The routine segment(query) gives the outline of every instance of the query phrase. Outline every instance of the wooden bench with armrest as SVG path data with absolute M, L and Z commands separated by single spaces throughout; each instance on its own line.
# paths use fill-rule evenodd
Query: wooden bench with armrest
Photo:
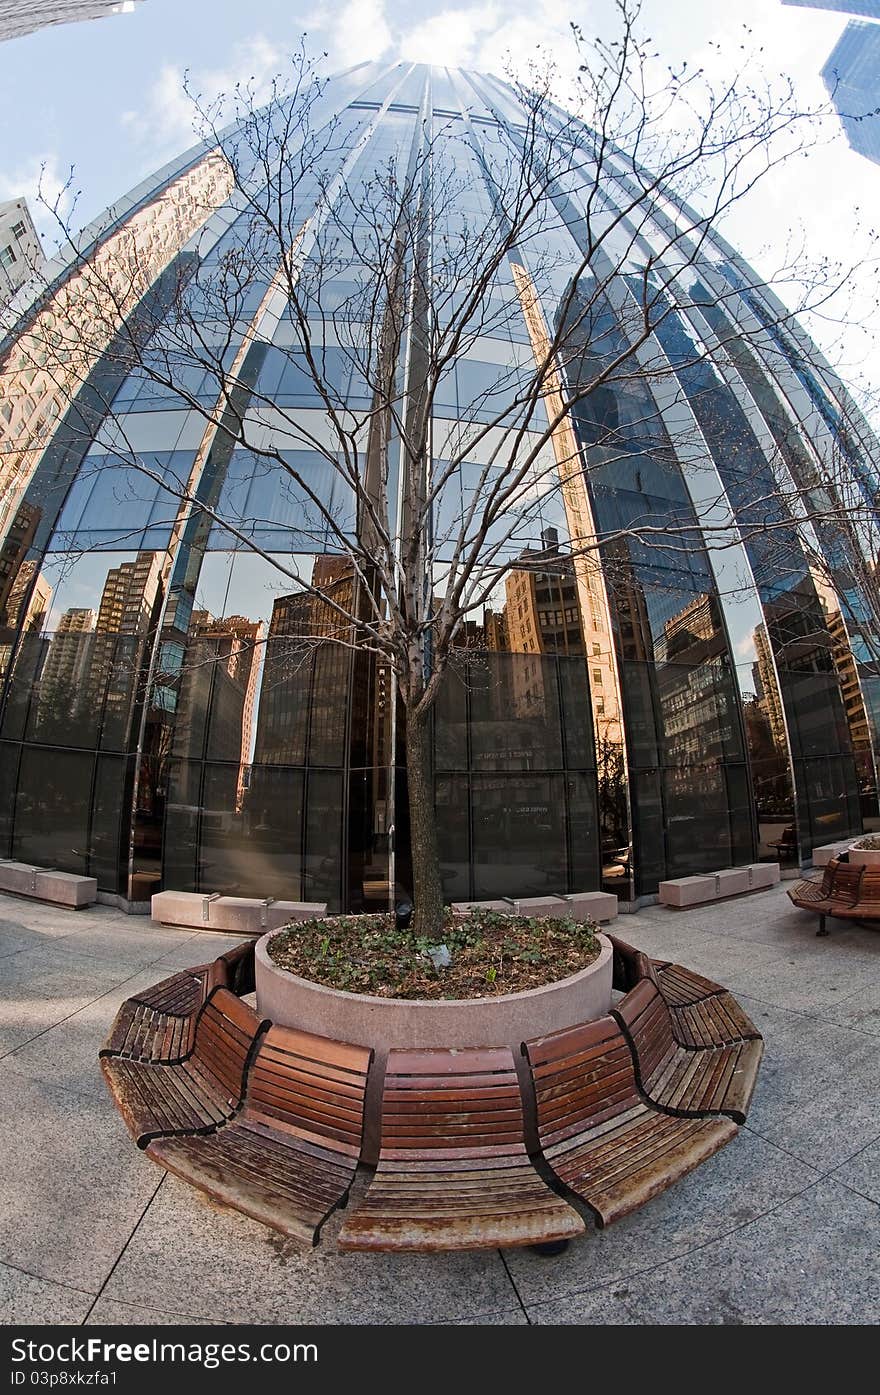
M 231 1117 L 242 1102 L 248 1065 L 259 1038 L 269 1025 L 226 988 L 214 988 L 197 1014 L 191 1048 L 178 1059 L 169 1062 L 131 1059 L 124 1056 L 102 1056 L 101 1067 L 115 1103 L 138 1146 L 144 1148 L 155 1138 L 167 1135 L 210 1132 Z
M 543 1156 L 560 1181 L 588 1205 L 602 1227 L 636 1209 L 710 1157 L 737 1135 L 737 1126 L 730 1118 L 676 1118 L 647 1102 L 639 1093 L 630 1044 L 612 1015 L 523 1044 L 534 1083 L 538 1129 Z
M 262 1037 L 249 1067 L 243 1105 L 232 1120 L 208 1135 L 160 1138 L 148 1144 L 147 1156 L 217 1199 L 286 1234 L 316 1245 L 321 1227 L 330 1213 L 346 1201 L 357 1167 L 362 1142 L 365 1092 L 372 1050 L 273 1025 Z
M 556 1244 L 584 1232 L 584 1220 L 541 1179 L 526 1151 L 520 1087 L 512 1054 L 508 1047 L 465 1050 L 390 1051 L 382 1098 L 380 1155 L 376 1172 L 358 1208 L 344 1223 L 338 1238 L 341 1250 L 420 1252 Z

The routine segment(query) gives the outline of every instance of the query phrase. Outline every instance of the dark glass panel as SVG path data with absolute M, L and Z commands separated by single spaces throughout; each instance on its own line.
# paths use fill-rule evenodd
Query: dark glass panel
M 314 652 L 309 699 L 309 764 L 339 767 L 344 763 L 347 718 L 349 705 L 352 658 L 351 650 L 339 644 L 325 643 L 319 645 Z
M 567 888 L 572 891 L 580 891 L 598 889 L 600 885 L 599 847 L 596 780 L 593 774 L 570 772 L 565 777 L 567 796 L 567 814 L 569 826 L 569 874 Z M 566 889 L 560 884 L 558 891 Z
M 5 707 L 2 732 L 4 737 L 15 739 L 23 736 L 32 695 L 38 683 L 48 650 L 48 639 L 39 634 L 28 634 L 22 637 L 14 658 Z
M 566 885 L 568 877 L 566 841 L 564 778 L 560 775 L 535 776 L 519 773 L 514 775 L 473 776 L 471 784 L 473 835 L 474 894 L 476 899 L 544 894 Z
M 562 747 L 558 690 L 555 659 L 541 654 L 492 654 L 469 666 L 472 758 L 475 770 L 524 770 L 559 769 L 562 765 Z
M 666 876 L 666 863 L 664 829 L 664 814 L 659 771 L 637 770 L 630 768 L 631 802 L 634 844 L 637 851 L 635 861 L 636 883 L 636 895 L 655 894 L 659 881 Z
M 198 847 L 202 768 L 201 764 L 193 761 L 173 760 L 170 765 L 163 842 L 163 882 L 166 888 L 185 891 L 199 890 L 198 867 Z
M 437 770 L 464 770 L 468 769 L 467 734 L 468 679 L 466 663 L 462 658 L 449 667 L 438 695 L 435 711 L 435 762 Z
M 84 874 L 87 868 L 88 820 L 94 758 L 91 754 L 26 746 L 22 752 L 19 785 L 15 808 L 14 857 L 39 865 Z
M 321 771 L 311 771 L 308 776 L 306 822 L 306 855 L 302 876 L 302 896 L 307 900 L 327 903 L 330 910 L 339 910 L 341 902 L 342 866 L 343 781 L 341 773 Z
M 469 844 L 469 804 L 468 779 L 466 775 L 444 776 L 437 778 L 435 788 L 439 854 L 444 897 L 450 901 L 467 900 L 471 898 Z
M 18 768 L 21 749 L 17 743 L 3 742 L 0 746 L 0 857 L 8 857 L 10 853 L 13 824 L 15 793 L 18 780 Z
M 202 884 L 213 889 L 239 887 L 239 894 L 273 896 L 280 899 L 301 899 L 302 873 L 303 771 L 255 765 L 250 770 L 246 789 L 242 788 L 241 773 L 237 767 L 206 766 L 204 808 L 200 863 Z
M 565 748 L 565 763 L 570 768 L 581 769 L 592 768 L 595 764 L 595 756 L 592 715 L 586 665 L 582 659 L 559 657 L 556 661 L 559 680 L 562 708 L 562 731 Z
M 120 891 L 119 880 L 120 861 L 124 854 L 128 821 L 123 806 L 125 779 L 125 762 L 122 758 L 101 755 L 97 761 L 90 852 L 90 874 L 96 877 L 100 889 L 112 892 Z

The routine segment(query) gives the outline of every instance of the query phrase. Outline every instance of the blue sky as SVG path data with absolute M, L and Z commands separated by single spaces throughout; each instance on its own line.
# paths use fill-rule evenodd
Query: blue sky
M 200 91 L 217 92 L 251 76 L 262 82 L 283 68 L 286 55 L 306 31 L 312 51 L 328 50 L 328 71 L 368 58 L 409 58 L 502 72 L 506 57 L 521 67 L 541 44 L 566 62 L 573 58 L 568 22 L 573 17 L 588 31 L 608 32 L 613 0 L 478 0 L 446 4 L 422 0 L 245 0 L 143 0 L 132 14 L 52 28 L 0 46 L 0 199 L 25 194 L 32 200 L 41 163 L 46 165 L 45 188 L 55 190 L 73 165 L 79 197 L 72 223 L 82 225 L 192 141 L 190 114 L 180 88 L 185 68 Z M 842 15 L 787 7 L 770 0 L 644 0 L 641 23 L 665 61 L 707 65 L 721 77 L 746 47 L 762 47 L 767 69 L 791 75 L 804 102 L 817 103 L 825 96 L 818 73 L 847 20 Z M 726 234 L 768 277 L 793 224 L 815 254 L 851 251 L 865 210 L 877 209 L 880 168 L 849 151 L 842 137 L 766 183 L 733 218 Z M 865 368 L 880 382 L 874 335 L 845 335 L 842 357 L 833 321 L 808 326 L 848 376 Z M 852 291 L 867 311 L 871 289 Z

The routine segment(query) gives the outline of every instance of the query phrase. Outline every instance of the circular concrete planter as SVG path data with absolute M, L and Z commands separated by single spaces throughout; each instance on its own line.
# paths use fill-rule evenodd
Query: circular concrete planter
M 859 867 L 880 868 L 880 849 L 862 849 L 852 844 L 848 851 L 848 859 L 849 865 Z
M 392 1048 L 452 1048 L 510 1045 L 528 1100 L 530 1092 L 520 1048 L 523 1041 L 604 1016 L 610 1010 L 612 981 L 612 947 L 607 937 L 599 933 L 600 954 L 592 964 L 576 974 L 549 985 L 519 993 L 461 1001 L 410 1000 L 351 993 L 310 982 L 276 966 L 268 956 L 266 945 L 277 930 L 257 941 L 255 967 L 257 1008 L 260 1016 L 279 1024 L 373 1048 L 376 1054 L 367 1093 L 364 1160 L 375 1161 L 378 1151 L 379 1106 L 388 1050 Z

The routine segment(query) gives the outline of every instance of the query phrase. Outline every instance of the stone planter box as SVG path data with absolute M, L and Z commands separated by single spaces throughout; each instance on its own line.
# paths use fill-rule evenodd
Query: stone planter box
M 373 1163 L 378 1156 L 379 1106 L 388 1050 L 394 1047 L 444 1048 L 510 1045 L 524 1089 L 529 1085 L 520 1050 L 522 1041 L 607 1015 L 611 1002 L 612 974 L 612 947 L 605 935 L 599 934 L 600 956 L 583 971 L 550 985 L 520 993 L 463 1001 L 406 1000 L 351 993 L 310 982 L 275 966 L 265 948 L 274 931 L 257 941 L 255 966 L 257 1007 L 260 1016 L 279 1024 L 373 1048 L 376 1054 L 367 1094 L 364 1159 Z M 530 1122 L 527 1109 L 527 1138 L 532 1145 L 538 1140 L 529 1137 Z

